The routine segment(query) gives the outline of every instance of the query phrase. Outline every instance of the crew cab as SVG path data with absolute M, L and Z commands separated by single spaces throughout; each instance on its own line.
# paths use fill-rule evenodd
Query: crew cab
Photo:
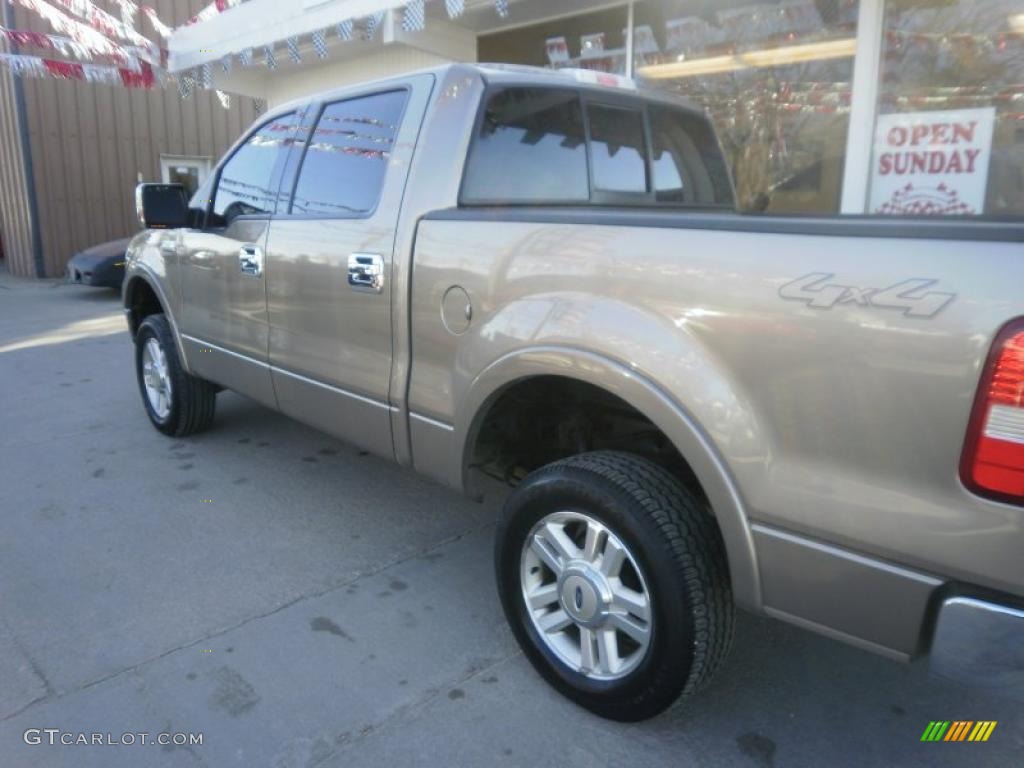
M 1021 690 L 1024 678 L 1024 228 L 1019 220 L 741 215 L 735 211 L 729 170 L 706 115 L 669 96 L 612 76 L 459 64 L 326 93 L 275 108 L 242 137 L 189 202 L 175 185 L 141 185 L 136 192 L 144 230 L 130 242 L 123 293 L 144 407 L 155 428 L 177 437 L 212 427 L 217 392 L 224 387 L 469 494 L 499 485 L 508 493 L 496 535 L 496 576 L 505 614 L 528 659 L 554 687 L 600 715 L 622 720 L 648 718 L 706 683 L 728 655 L 736 607 L 772 616 L 904 661 L 929 652 L 938 672 Z

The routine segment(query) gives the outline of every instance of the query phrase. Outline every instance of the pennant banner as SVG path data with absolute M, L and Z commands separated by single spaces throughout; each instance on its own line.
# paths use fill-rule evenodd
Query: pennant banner
M 338 37 L 343 41 L 351 41 L 353 38 L 354 24 L 352 20 L 346 20 L 341 22 L 337 26 Z
M 298 37 L 288 37 L 286 41 L 286 46 L 289 57 L 292 62 L 297 64 L 301 63 L 301 59 L 299 49 Z
M 110 40 L 101 33 L 90 26 L 74 20 L 58 9 L 43 0 L 14 0 L 20 5 L 32 11 L 49 23 L 54 30 L 71 38 L 76 42 L 83 45 L 92 52 L 112 57 L 120 57 L 120 60 L 127 60 L 127 51 L 121 46 Z
M 243 0 L 216 0 L 203 8 L 194 16 L 187 21 L 184 26 L 187 26 L 207 20 L 225 11 L 240 4 Z
M 404 11 L 402 23 L 402 29 L 406 32 L 415 32 L 425 29 L 425 0 L 409 0 Z
M 58 79 L 83 81 L 94 83 L 118 84 L 132 88 L 153 89 L 158 82 L 153 70 L 149 65 L 143 62 L 139 71 L 119 67 L 54 60 L 34 56 L 0 53 L 0 63 L 7 67 L 13 74 L 20 76 L 43 77 L 47 76 Z
M 108 37 L 115 37 L 129 41 L 141 47 L 148 47 L 154 45 L 147 38 L 139 33 L 131 26 L 100 8 L 89 0 L 55 0 L 62 6 L 74 15 L 85 20 L 92 27 Z
M 447 13 L 450 19 L 456 18 L 462 15 L 465 10 L 465 0 L 445 0 L 445 5 Z
M 383 20 L 384 16 L 384 12 L 378 12 L 366 18 L 364 24 L 364 30 L 362 36 L 363 40 L 371 40 L 374 36 L 380 24 Z
M 31 31 L 20 31 L 0 27 L 0 36 L 6 37 L 10 42 L 20 46 L 51 50 L 59 53 L 63 56 L 68 56 L 81 60 L 92 60 L 96 54 L 89 47 L 70 38 Z M 132 57 L 126 55 L 125 57 L 117 56 L 108 57 L 120 63 L 130 64 L 137 69 L 137 61 L 131 62 Z
M 163 23 L 160 19 L 155 9 L 149 6 L 144 6 L 143 10 L 152 27 L 161 37 L 166 39 L 173 32 L 172 28 Z
M 312 44 L 317 55 L 321 59 L 326 59 L 328 55 L 328 51 L 325 31 L 320 30 L 312 33 L 311 38 Z
M 188 73 L 182 73 L 178 79 L 179 96 L 186 99 L 190 97 L 192 93 L 194 85 L 194 80 L 192 75 Z
M 135 18 L 138 11 L 138 5 L 132 0 L 117 0 L 121 10 L 121 14 L 122 22 L 127 26 L 133 29 L 135 28 Z
M 46 74 L 46 70 L 41 57 L 34 56 L 0 53 L 0 63 L 3 63 L 14 75 L 40 77 Z
M 99 55 L 136 69 L 135 59 L 139 59 L 155 66 L 162 67 L 166 66 L 166 50 L 160 48 L 143 36 L 134 35 L 141 45 L 126 46 L 116 43 L 92 26 L 75 20 L 44 0 L 14 0 L 20 5 L 35 13 L 44 20 L 56 31 L 67 37 L 83 48 L 76 51 L 70 48 L 59 49 L 63 55 L 72 55 L 78 58 L 88 58 L 80 54 L 83 49 L 95 55 Z M 22 43 L 34 45 L 40 40 L 35 36 L 31 42 Z M 42 42 L 39 47 L 51 47 Z M 34 36 L 42 33 L 27 33 Z M 45 37 L 59 37 L 47 35 Z

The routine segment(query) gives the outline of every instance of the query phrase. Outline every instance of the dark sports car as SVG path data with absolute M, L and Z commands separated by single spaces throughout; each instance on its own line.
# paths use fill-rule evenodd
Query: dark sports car
M 74 255 L 67 264 L 67 276 L 69 282 L 99 287 L 120 288 L 124 277 L 125 252 L 130 238 L 124 238 L 97 245 L 81 251 Z

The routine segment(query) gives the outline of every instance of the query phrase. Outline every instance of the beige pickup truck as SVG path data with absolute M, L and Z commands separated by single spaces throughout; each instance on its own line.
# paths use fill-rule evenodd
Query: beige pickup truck
M 728 167 L 706 116 L 682 103 L 610 76 L 500 67 L 453 65 L 320 95 L 274 109 L 241 138 L 190 202 L 174 185 L 141 185 L 136 195 L 145 230 L 131 242 L 123 291 L 144 408 L 156 429 L 177 437 L 212 427 L 217 392 L 224 387 L 470 494 L 492 484 L 509 490 L 496 538 L 497 587 L 510 625 L 530 662 L 560 691 L 603 716 L 624 720 L 647 718 L 706 683 L 728 655 L 737 607 L 790 622 L 901 660 L 928 653 L 937 672 L 1020 693 L 1024 678 L 1024 226 L 1021 221 L 754 216 L 735 213 Z

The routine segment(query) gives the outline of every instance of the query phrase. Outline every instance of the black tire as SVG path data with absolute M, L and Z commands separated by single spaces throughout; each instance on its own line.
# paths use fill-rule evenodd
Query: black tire
M 171 327 L 163 313 L 150 315 L 142 322 L 136 335 L 135 363 L 138 383 L 145 410 L 152 424 L 161 432 L 170 436 L 180 437 L 203 431 L 210 427 L 214 419 L 216 400 L 216 387 L 212 383 L 189 374 L 182 368 Z M 161 418 L 150 403 L 143 378 L 143 348 L 149 339 L 155 339 L 165 355 L 171 383 L 170 408 L 166 416 Z
M 525 655 L 545 679 L 567 697 L 603 717 L 621 721 L 639 721 L 660 713 L 680 697 L 694 693 L 712 677 L 727 655 L 733 638 L 734 610 L 725 551 L 720 532 L 705 503 L 660 466 L 633 454 L 605 451 L 578 455 L 547 465 L 530 474 L 507 500 L 496 533 L 496 573 L 500 596 L 507 619 Z M 600 521 L 630 550 L 646 581 L 653 609 L 651 641 L 641 662 L 626 676 L 616 680 L 595 680 L 570 667 L 545 644 L 529 615 L 520 581 L 520 562 L 527 536 L 539 520 L 556 511 L 579 511 Z

